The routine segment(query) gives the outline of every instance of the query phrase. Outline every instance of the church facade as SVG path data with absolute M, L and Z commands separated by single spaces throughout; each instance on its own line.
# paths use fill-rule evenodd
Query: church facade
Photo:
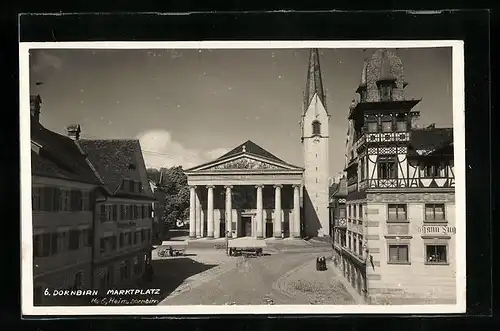
M 330 117 L 326 109 L 326 100 L 322 81 L 318 49 L 312 49 L 310 53 L 306 87 L 304 95 L 304 106 L 301 118 L 301 140 L 304 156 L 304 167 L 291 165 L 249 140 L 222 156 L 210 162 L 185 170 L 190 188 L 189 231 L 190 238 L 252 237 L 257 238 L 292 238 L 324 236 L 329 234 L 328 192 L 329 188 L 328 123 Z

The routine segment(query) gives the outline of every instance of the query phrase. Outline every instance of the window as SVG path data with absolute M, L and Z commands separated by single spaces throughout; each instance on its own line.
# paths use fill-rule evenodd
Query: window
M 426 165 L 420 168 L 420 176 L 423 177 L 436 177 L 440 178 L 447 177 L 446 167 L 445 164 L 437 164 L 433 165 Z
M 112 210 L 111 215 L 112 213 L 112 219 L 113 221 L 117 221 L 118 219 L 118 206 L 116 205 L 112 205 Z
M 122 233 L 120 233 L 119 238 L 119 244 L 120 248 L 124 246 L 124 234 Z
M 89 229 L 83 229 L 81 232 L 82 242 L 82 246 L 85 247 L 91 247 L 92 245 L 93 239 L 93 235 L 91 230 Z
M 140 262 L 141 262 L 139 258 L 137 257 L 135 257 L 134 260 L 134 268 L 133 266 L 134 272 L 137 276 L 138 275 L 142 272 L 142 266 Z
M 407 124 L 406 120 L 402 119 L 398 119 L 397 124 L 397 130 L 398 132 L 402 132 L 407 131 Z
M 73 211 L 81 211 L 82 209 L 82 191 L 78 190 L 71 190 L 70 195 L 70 210 Z
M 340 208 L 339 211 L 339 217 L 341 218 L 345 218 L 346 216 L 346 212 L 345 208 Z
M 50 238 L 48 243 L 50 247 L 50 255 L 54 255 L 58 253 L 60 250 L 60 234 L 56 232 L 50 234 Z
M 360 204 L 359 207 L 359 219 L 363 219 L 363 205 Z
M 120 205 L 120 220 L 127 220 L 127 210 L 126 205 Z
M 32 209 L 33 211 L 37 211 L 41 210 L 41 188 L 39 187 L 33 187 L 32 192 Z
M 54 211 L 54 202 L 53 195 L 54 197 L 54 192 L 53 188 L 49 187 L 43 187 L 41 192 L 42 202 L 42 206 L 41 210 L 46 211 Z
M 106 209 L 106 205 L 102 204 L 100 206 L 100 220 L 101 222 L 105 222 L 107 221 L 106 217 L 107 217 Z
M 105 253 L 106 251 L 106 238 L 100 238 L 100 253 Z
M 313 135 L 320 135 L 321 133 L 321 123 L 318 121 L 314 121 L 312 124 L 312 131 Z
M 347 239 L 348 243 L 348 249 L 351 250 L 351 232 L 349 232 L 348 235 Z
M 132 237 L 132 233 L 130 232 L 127 233 L 128 240 L 128 244 L 131 245 L 133 244 Z
M 429 264 L 446 264 L 447 262 L 447 246 L 445 245 L 426 245 L 426 263 Z
M 385 132 L 390 132 L 394 131 L 392 129 L 392 121 L 382 121 L 382 131 Z
M 120 266 L 120 277 L 122 281 L 127 279 L 129 275 L 128 261 L 123 261 Z
M 392 100 L 392 86 L 388 85 L 382 85 L 379 90 L 380 96 L 380 100 L 383 101 L 388 101 Z
M 405 221 L 407 220 L 406 209 L 406 205 L 404 204 L 389 204 L 388 207 L 388 220 L 391 221 Z
M 389 263 L 407 263 L 409 262 L 408 249 L 409 245 L 389 245 Z
M 358 245 L 358 253 L 361 257 L 362 256 L 364 255 L 363 242 L 363 236 L 359 236 Z
M 356 218 L 357 218 L 357 205 L 354 205 L 352 206 L 353 216 L 351 217 Z
M 83 273 L 84 272 L 80 271 L 76 273 L 74 277 L 74 283 L 73 285 L 74 289 L 81 289 L 83 285 Z
M 377 161 L 378 165 L 378 178 L 381 179 L 393 179 L 397 178 L 396 156 L 379 156 Z
M 135 192 L 135 181 L 131 180 L 128 181 L 129 186 L 128 188 L 130 192 Z
M 34 235 L 33 238 L 33 249 L 34 257 L 42 257 L 43 248 L 42 247 L 42 235 Z
M 142 183 L 139 183 L 138 187 L 139 185 L 139 192 L 142 193 L 144 192 L 144 185 L 143 187 Z
M 111 250 L 116 250 L 117 248 L 117 236 L 113 236 L 109 237 L 109 238 L 111 246 Z
M 70 192 L 67 190 L 61 190 L 60 193 L 60 207 L 61 211 L 69 211 L 70 209 Z
M 425 207 L 425 220 L 428 221 L 444 221 L 445 219 L 445 205 L 443 204 L 426 204 Z
M 50 255 L 51 236 L 50 233 L 45 233 L 41 235 L 40 234 L 41 239 L 41 243 L 42 247 L 41 252 L 41 257 L 46 257 Z
M 82 193 L 81 199 L 82 201 L 81 203 L 82 207 L 82 211 L 89 211 L 90 209 L 90 200 L 89 202 L 90 195 L 89 191 L 85 191 L 83 192 Z
M 377 132 L 378 130 L 378 123 L 374 121 L 370 122 L 367 123 L 368 132 Z
M 69 233 L 69 250 L 75 250 L 79 249 L 80 230 L 71 230 Z
M 365 178 L 365 160 L 366 159 L 362 158 L 360 160 L 360 180 L 364 180 Z
M 353 242 L 352 249 L 355 254 L 358 252 L 356 252 L 357 246 L 357 239 L 355 234 L 353 234 Z

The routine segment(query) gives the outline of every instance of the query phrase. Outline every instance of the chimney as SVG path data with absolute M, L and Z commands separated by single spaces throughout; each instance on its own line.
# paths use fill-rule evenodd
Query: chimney
M 74 140 L 79 140 L 80 135 L 81 131 L 80 129 L 80 125 L 71 125 L 67 127 L 67 136 Z
M 32 121 L 39 123 L 40 112 L 41 106 L 42 101 L 40 95 L 31 95 L 30 98 L 30 112 Z

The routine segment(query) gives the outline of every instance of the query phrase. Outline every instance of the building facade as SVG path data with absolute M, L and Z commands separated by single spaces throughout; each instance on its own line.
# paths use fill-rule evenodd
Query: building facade
M 278 158 L 251 141 L 247 141 L 214 161 L 189 169 L 185 171 L 190 187 L 190 223 L 189 234 L 190 238 L 218 238 L 227 236 L 231 238 L 249 236 L 259 238 L 267 238 L 300 237 L 302 229 L 300 219 L 301 209 L 300 192 L 302 185 L 302 179 L 303 169 L 289 164 Z
M 346 270 L 342 264 L 343 261 L 342 256 L 342 247 L 346 247 L 346 235 L 347 219 L 346 208 L 347 186 L 346 177 L 341 177 L 338 183 L 334 183 L 330 201 L 331 221 L 333 248 L 333 260 L 336 266 L 342 270 Z
M 153 230 L 152 205 L 155 199 L 150 187 L 140 145 L 138 140 L 94 140 L 80 139 L 76 141 L 88 157 L 102 181 L 107 192 L 106 194 L 97 194 L 94 213 L 93 264 L 93 272 L 94 288 L 102 290 L 135 284 L 140 280 L 151 261 Z
M 92 253 L 94 201 L 102 183 L 95 174 L 88 160 L 73 140 L 46 129 L 39 123 L 40 105 L 41 101 L 40 96 L 31 97 L 31 153 L 32 187 L 33 261 L 34 305 L 43 305 L 56 303 L 52 298 L 43 294 L 45 289 L 54 290 L 92 289 Z M 66 298 L 58 297 L 57 304 L 72 303 Z
M 404 78 L 402 61 L 392 51 L 378 50 L 364 64 L 361 83 L 358 88 L 359 100 L 351 105 L 349 116 L 349 142 L 347 148 L 347 198 L 347 226 L 344 246 L 341 242 L 341 258 L 345 276 L 356 290 L 372 303 L 454 303 L 456 299 L 455 276 L 455 224 L 453 134 L 452 128 L 436 128 L 432 126 L 423 129 L 417 128 L 416 121 L 420 113 L 412 108 L 421 100 L 406 99 L 404 93 L 407 84 Z

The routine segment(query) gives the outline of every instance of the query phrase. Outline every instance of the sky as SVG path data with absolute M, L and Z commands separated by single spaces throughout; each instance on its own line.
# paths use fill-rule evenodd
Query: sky
M 278 157 L 294 165 L 303 166 L 303 161 L 299 122 L 303 109 L 303 95 L 306 84 L 309 49 L 183 49 L 147 50 L 39 49 L 30 51 L 30 94 L 40 94 L 42 99 L 40 122 L 47 128 L 64 135 L 69 124 L 81 124 L 81 138 L 96 139 L 139 139 L 147 167 L 159 168 L 180 165 L 187 168 L 210 161 L 247 140 L 251 140 Z M 410 84 L 406 87 L 406 98 L 423 99 L 414 109 L 421 111 L 420 126 L 435 123 L 437 127 L 452 127 L 452 48 L 395 49 L 403 63 L 405 80 Z M 330 120 L 330 177 L 344 168 L 345 145 L 349 107 L 360 81 L 364 58 L 372 55 L 373 49 L 320 49 L 320 62 Z

